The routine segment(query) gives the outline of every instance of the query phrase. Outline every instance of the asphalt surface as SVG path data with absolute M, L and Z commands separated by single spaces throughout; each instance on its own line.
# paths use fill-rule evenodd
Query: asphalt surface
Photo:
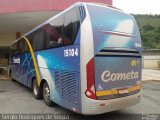
M 47 107 L 43 101 L 44 100 L 36 100 L 33 96 L 31 90 L 17 82 L 14 82 L 10 80 L 0 80 L 0 114 L 50 114 L 59 115 L 63 114 L 65 115 L 69 115 L 69 120 L 73 119 L 74 120 L 83 120 L 88 119 L 95 120 L 93 119 L 100 120 L 106 120 L 110 119 L 123 120 L 131 120 L 142 119 L 146 114 L 160 114 L 160 88 L 160 82 L 151 81 L 151 82 L 143 82 L 142 98 L 140 103 L 134 106 L 130 107 L 120 110 L 100 115 L 90 116 L 83 116 L 70 111 L 63 108 L 57 105 L 56 105 L 52 107 Z M 159 116 L 159 118 L 154 120 L 158 120 L 160 119 L 160 115 Z

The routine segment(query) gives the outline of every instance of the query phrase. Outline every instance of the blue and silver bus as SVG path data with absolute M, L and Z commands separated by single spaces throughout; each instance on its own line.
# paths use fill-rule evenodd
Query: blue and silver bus
M 49 106 L 51 106 L 53 102 L 65 108 L 78 113 L 89 115 L 99 114 L 124 108 L 135 104 L 140 101 L 141 81 L 142 55 L 140 34 L 134 17 L 115 8 L 103 4 L 78 2 L 59 14 L 46 21 L 17 40 L 11 45 L 10 64 L 10 74 L 11 78 L 31 88 L 36 99 L 40 99 L 43 98 L 45 103 Z

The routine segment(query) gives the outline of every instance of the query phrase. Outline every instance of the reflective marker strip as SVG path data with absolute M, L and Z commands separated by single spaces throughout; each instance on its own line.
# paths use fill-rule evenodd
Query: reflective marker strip
M 33 61 L 34 67 L 36 73 L 37 83 L 38 81 L 38 86 L 40 86 L 40 74 L 38 68 L 38 67 L 35 56 L 34 52 L 30 43 L 28 39 L 29 38 L 26 38 L 25 36 L 23 37 L 27 43 L 30 50 L 31 56 Z
M 118 90 L 116 89 L 112 90 L 108 90 L 102 91 L 97 91 L 96 94 L 98 96 L 104 96 L 111 95 L 118 94 Z M 127 89 L 125 89 L 129 91 L 128 92 L 136 91 L 137 90 L 141 89 L 141 86 L 139 84 L 138 86 L 134 86 Z
M 128 88 L 129 93 L 130 92 L 135 91 L 141 89 L 141 86 L 139 84 L 138 86 L 135 86 Z
M 98 91 L 96 92 L 96 96 L 104 96 L 109 95 L 118 94 L 118 91 L 116 90 L 106 90 L 104 91 Z

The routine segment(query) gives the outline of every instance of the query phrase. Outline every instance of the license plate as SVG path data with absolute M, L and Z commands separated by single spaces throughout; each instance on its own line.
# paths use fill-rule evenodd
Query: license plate
M 124 90 L 119 90 L 118 93 L 120 94 L 124 94 L 128 93 L 128 89 L 122 89 Z

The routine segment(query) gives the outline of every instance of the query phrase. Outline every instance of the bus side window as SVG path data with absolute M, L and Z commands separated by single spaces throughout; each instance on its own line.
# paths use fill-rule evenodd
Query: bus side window
M 20 42 L 19 49 L 19 53 L 23 53 L 24 44 L 22 40 L 22 39 L 18 42 Z
M 34 33 L 31 33 L 25 37 L 29 38 L 28 39 L 33 49 L 33 41 Z M 26 41 L 26 43 L 27 47 L 28 45 Z M 29 47 L 28 47 L 28 51 L 29 51 Z
M 19 40 L 17 43 L 17 49 L 16 54 L 20 54 L 21 53 L 21 49 L 20 45 L 21 47 L 20 42 Z
M 29 52 L 29 48 L 27 43 L 26 42 L 24 38 L 22 39 L 21 40 L 21 48 L 22 46 L 21 50 L 22 48 L 22 53 L 24 53 Z
M 32 40 L 33 44 L 32 42 L 33 50 L 36 51 L 43 50 L 44 48 L 44 33 L 41 29 L 33 33 L 33 42 Z
M 62 40 L 62 36 L 63 22 L 64 17 L 62 16 L 61 16 L 57 18 L 52 21 L 48 24 L 44 26 L 43 30 L 45 30 L 46 34 L 47 49 L 48 48 L 54 48 L 61 47 L 63 45 Z
M 24 39 L 22 37 L 17 43 L 17 51 L 18 49 L 17 54 L 20 54 L 28 52 L 27 48 L 28 50 L 27 45 L 28 44 L 26 44 Z
M 70 45 L 74 44 L 74 42 L 76 38 L 80 25 L 80 21 L 78 12 L 79 11 L 75 8 L 71 10 L 65 14 L 64 30 L 64 36 L 63 40 L 64 46 Z

